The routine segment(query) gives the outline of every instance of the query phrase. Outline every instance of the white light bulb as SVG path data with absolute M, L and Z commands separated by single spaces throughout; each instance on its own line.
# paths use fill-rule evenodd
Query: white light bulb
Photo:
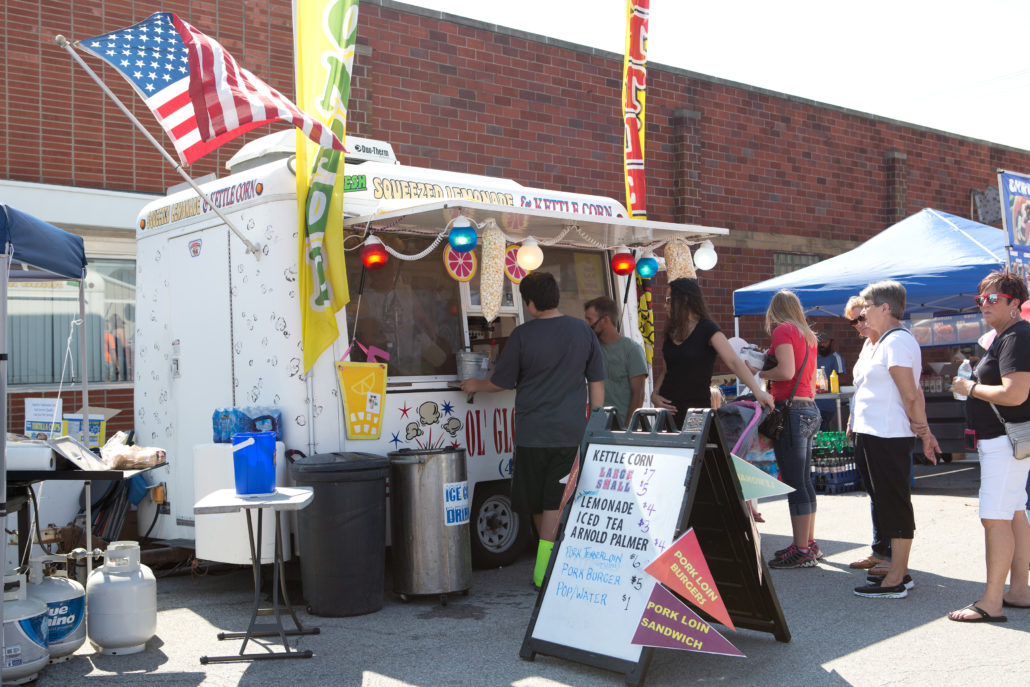
M 540 267 L 543 261 L 543 253 L 536 240 L 532 238 L 528 238 L 523 240 L 521 245 L 517 253 L 517 262 L 519 266 L 528 271 L 533 271 Z
M 693 257 L 694 263 L 697 269 L 702 270 L 710 270 L 716 265 L 718 257 L 714 248 L 714 246 L 710 240 L 705 240 L 695 251 Z

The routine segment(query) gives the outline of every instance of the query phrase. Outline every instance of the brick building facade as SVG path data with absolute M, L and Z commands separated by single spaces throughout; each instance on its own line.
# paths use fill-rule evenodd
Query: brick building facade
M 699 277 L 718 323 L 732 332 L 732 290 L 773 276 L 777 255 L 823 258 L 848 250 L 890 224 L 927 206 L 969 217 L 971 192 L 996 184 L 996 169 L 1030 170 L 1030 152 L 932 130 L 652 63 L 648 71 L 647 120 L 648 219 L 728 227 L 731 235 L 716 242 L 720 263 Z M 362 0 L 348 134 L 389 141 L 404 164 L 510 178 L 526 185 L 622 198 L 621 56 L 386 0 Z M 0 179 L 159 194 L 180 179 L 52 39 L 55 34 L 82 39 L 128 25 L 156 10 L 172 10 L 222 43 L 240 62 L 289 96 L 293 89 L 292 25 L 289 0 L 134 3 L 128 0 L 96 0 L 92 2 L 7 0 L 1 9 L 5 29 L 0 40 L 0 147 Z M 160 132 L 148 110 L 118 75 L 86 59 L 155 135 Z M 261 128 L 194 165 L 193 177 L 218 172 L 244 141 L 268 132 Z M 849 329 L 825 323 L 852 360 L 857 346 Z M 740 333 L 750 340 L 764 341 L 759 318 L 744 318 Z M 131 412 L 111 424 L 131 423 Z

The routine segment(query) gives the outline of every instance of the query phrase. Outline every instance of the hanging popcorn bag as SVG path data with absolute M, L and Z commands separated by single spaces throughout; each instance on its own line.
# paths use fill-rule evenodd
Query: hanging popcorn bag
M 389 354 L 374 346 L 366 347 L 355 340 L 336 364 L 340 389 L 344 406 L 347 439 L 378 439 L 381 433 L 383 414 L 383 403 L 385 399 Z M 355 362 L 348 360 L 352 349 L 355 344 L 366 353 L 368 362 Z

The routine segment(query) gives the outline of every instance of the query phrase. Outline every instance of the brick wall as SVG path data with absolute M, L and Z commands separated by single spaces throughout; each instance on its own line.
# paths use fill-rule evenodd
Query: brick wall
M 994 185 L 996 168 L 1030 170 L 1030 153 L 654 64 L 648 74 L 647 126 L 648 218 L 728 227 L 732 234 L 715 242 L 721 258 L 716 269 L 699 277 L 716 319 L 727 332 L 732 331 L 732 290 L 772 276 L 775 250 L 832 256 L 849 249 L 898 219 L 927 206 L 968 217 L 970 190 Z M 391 141 L 402 163 L 509 178 L 527 185 L 623 198 L 620 56 L 384 0 L 362 0 L 349 133 Z M 129 25 L 154 10 L 171 10 L 224 44 L 241 62 L 287 95 L 293 92 L 290 3 L 230 0 L 161 2 L 145 6 L 130 1 L 6 0 L 1 9 L 5 30 L 0 37 L 0 111 L 0 176 L 8 179 L 155 192 L 177 182 L 177 177 L 52 40 L 54 33 L 81 38 Z M 106 80 L 156 136 L 160 134 L 154 120 L 120 77 L 101 67 Z M 193 167 L 193 176 L 217 171 L 248 137 L 243 137 Z M 851 360 L 857 347 L 851 327 L 825 324 Z M 767 341 L 759 317 L 741 321 L 741 334 L 750 340 Z M 664 304 L 664 286 L 658 283 L 654 302 Z

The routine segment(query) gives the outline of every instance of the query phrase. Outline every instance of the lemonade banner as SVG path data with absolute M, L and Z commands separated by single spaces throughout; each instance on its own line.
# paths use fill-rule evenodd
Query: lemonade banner
M 346 420 L 346 434 L 348 439 L 378 439 L 381 433 L 383 416 L 383 402 L 386 391 L 388 353 L 374 346 L 367 347 L 354 340 L 336 364 Z M 366 353 L 368 362 L 355 362 L 347 360 L 355 343 Z

